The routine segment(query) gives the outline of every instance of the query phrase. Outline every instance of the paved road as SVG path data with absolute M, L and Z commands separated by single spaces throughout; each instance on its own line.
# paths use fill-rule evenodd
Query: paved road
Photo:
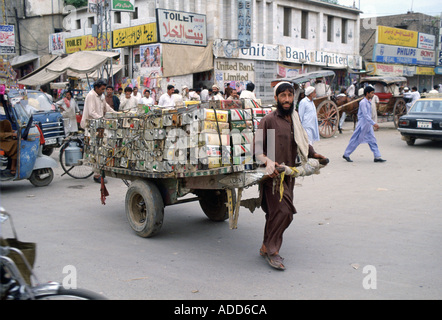
M 344 133 L 315 143 L 316 150 L 330 158 L 331 162 L 319 175 L 297 180 L 295 191 L 295 203 L 298 213 L 285 235 L 281 254 L 285 259 L 286 271 L 282 272 L 270 268 L 258 254 L 262 239 L 264 215 L 260 208 L 253 214 L 243 207 L 240 212 L 238 230 L 229 230 L 228 222 L 212 223 L 206 218 L 196 202 L 166 207 L 163 229 L 156 237 L 148 239 L 137 237 L 129 227 L 124 210 L 124 200 L 127 187 L 119 180 L 110 178 L 107 187 L 110 194 L 104 206 L 100 201 L 99 185 L 90 180 L 77 180 L 61 175 L 61 168 L 56 170 L 56 177 L 48 188 L 35 188 L 27 181 L 2 183 L 1 205 L 12 212 L 20 240 L 38 242 L 36 269 L 42 281 L 62 281 L 76 272 L 77 286 L 103 293 L 110 299 L 325 299 L 442 299 L 442 256 L 441 252 L 442 198 L 442 143 L 418 141 L 414 147 L 407 146 L 391 123 L 383 123 L 376 135 L 385 163 L 375 163 L 368 145 L 361 145 L 352 156 L 354 163 L 347 163 L 341 158 L 352 132 L 352 123 L 345 123 Z M 254 196 L 257 188 L 249 188 L 245 197 Z M 74 268 L 63 270 L 67 265 Z

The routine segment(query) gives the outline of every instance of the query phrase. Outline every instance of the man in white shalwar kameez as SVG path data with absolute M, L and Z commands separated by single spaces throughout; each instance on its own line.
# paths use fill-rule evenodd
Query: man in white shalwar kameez
M 370 148 L 374 155 L 374 162 L 385 162 L 386 160 L 382 159 L 381 156 L 374 133 L 374 129 L 378 129 L 379 125 L 372 120 L 372 108 L 370 100 L 371 100 L 374 94 L 374 88 L 368 85 L 364 90 L 365 97 L 359 104 L 358 117 L 358 121 L 354 132 L 344 153 L 343 158 L 349 162 L 353 162 L 349 156 L 359 145 L 363 143 L 368 143 Z
M 309 144 L 312 145 L 314 141 L 320 141 L 318 122 L 316 108 L 314 104 L 313 100 L 316 96 L 315 87 L 309 86 L 305 91 L 305 97 L 301 101 L 298 108 L 298 112 L 302 125 L 307 133 L 308 134 Z

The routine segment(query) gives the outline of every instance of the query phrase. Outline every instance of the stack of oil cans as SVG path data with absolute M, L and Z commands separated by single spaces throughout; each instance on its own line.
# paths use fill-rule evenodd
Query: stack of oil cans
M 244 109 L 244 100 L 223 100 L 200 104 L 194 104 L 180 108 L 151 108 L 146 114 L 144 109 L 140 109 L 136 112 L 126 112 L 106 113 L 105 118 L 89 120 L 85 135 L 85 147 L 84 160 L 99 167 L 112 167 L 123 168 L 138 171 L 166 173 L 172 172 L 183 173 L 235 165 L 246 165 L 248 169 L 252 169 L 254 164 L 253 149 L 254 134 L 260 119 L 266 114 L 272 111 L 272 108 L 262 108 Z

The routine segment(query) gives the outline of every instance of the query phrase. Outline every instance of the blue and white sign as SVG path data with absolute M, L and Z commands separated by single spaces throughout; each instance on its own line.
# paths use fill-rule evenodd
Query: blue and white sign
M 436 36 L 434 35 L 429 34 L 419 33 L 418 40 L 418 48 L 423 49 L 435 50 L 436 38 Z
M 0 54 L 14 54 L 16 53 L 15 48 L 15 40 L 14 25 L 0 25 Z
M 442 73 L 442 67 L 440 66 L 436 67 L 434 70 L 435 74 L 441 75 Z
M 438 66 L 442 66 L 442 51 L 441 49 L 438 53 L 438 57 L 437 64 Z
M 252 21 L 253 11 L 252 13 L 253 6 L 251 0 L 238 0 L 237 4 L 238 14 L 238 48 L 250 48 L 251 44 L 252 35 Z
M 411 65 L 419 65 L 434 66 L 436 62 L 436 52 L 433 50 L 429 50 L 416 48 L 395 46 L 380 44 L 375 44 L 373 51 L 373 62 L 388 63 Z

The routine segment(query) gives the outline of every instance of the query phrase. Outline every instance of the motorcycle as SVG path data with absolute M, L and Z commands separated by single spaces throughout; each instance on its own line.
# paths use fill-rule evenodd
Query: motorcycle
M 15 172 L 11 168 L 13 159 L 7 156 L 3 150 L 0 150 L 0 181 L 15 181 L 27 179 L 35 186 L 40 187 L 49 185 L 52 182 L 54 175 L 52 168 L 56 168 L 59 164 L 49 156 L 45 156 L 42 152 L 44 143 L 44 137 L 41 129 L 34 123 L 33 116 L 26 111 L 26 102 L 20 99 L 13 98 L 9 100 L 6 96 L 2 101 L 3 109 L 0 116 L 0 120 L 3 122 L 2 127 L 5 131 L 9 129 L 12 132 L 16 132 L 17 153 L 16 167 Z

